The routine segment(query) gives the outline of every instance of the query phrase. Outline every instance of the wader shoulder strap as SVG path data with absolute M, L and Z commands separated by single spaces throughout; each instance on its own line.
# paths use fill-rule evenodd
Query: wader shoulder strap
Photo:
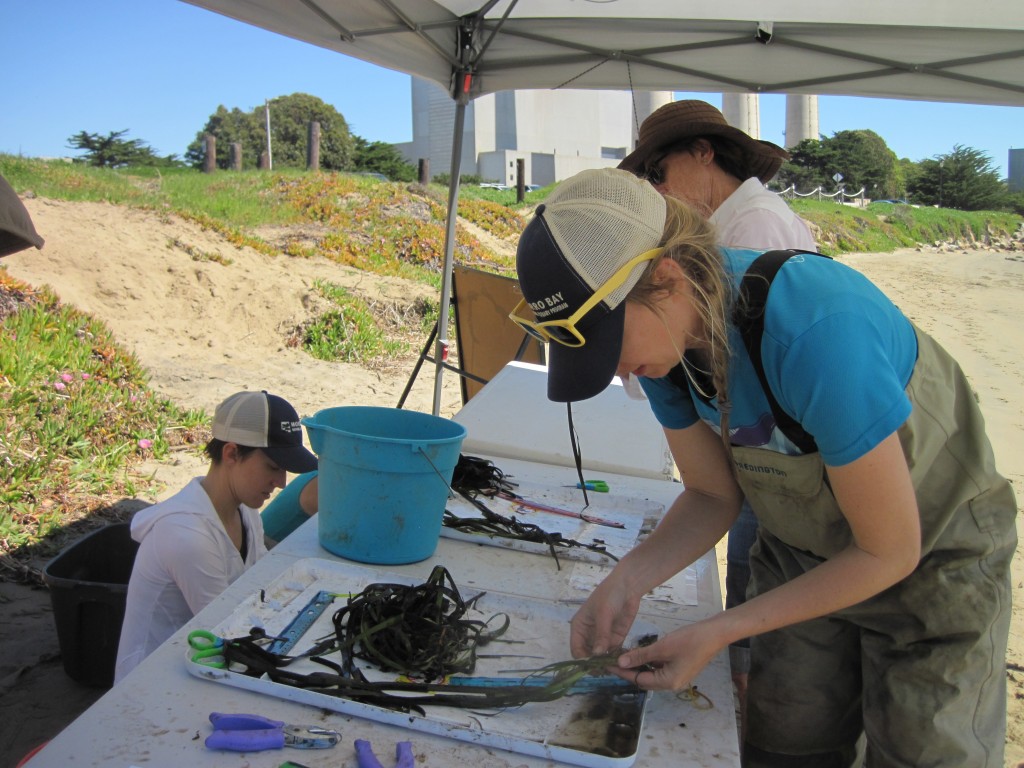
M 814 252 L 798 250 L 775 250 L 766 252 L 756 259 L 747 270 L 741 283 L 739 298 L 732 318 L 739 331 L 778 427 L 803 453 L 814 453 L 818 450 L 813 437 L 789 414 L 779 404 L 767 382 L 762 359 L 762 344 L 765 309 L 771 284 L 781 266 L 792 256 L 805 253 L 828 257 Z
M 770 286 L 777 272 L 788 259 L 797 254 L 809 254 L 829 258 L 823 254 L 808 251 L 792 249 L 766 251 L 750 265 L 741 282 L 738 301 L 733 313 L 733 320 L 740 334 L 778 427 L 804 454 L 817 452 L 817 446 L 812 436 L 789 414 L 781 407 L 768 384 L 764 370 L 761 347 L 764 329 L 764 314 Z M 685 392 L 694 394 L 708 404 L 709 400 L 690 388 L 686 374 L 681 364 L 672 369 L 666 376 L 673 384 Z M 710 388 L 710 380 L 704 383 Z

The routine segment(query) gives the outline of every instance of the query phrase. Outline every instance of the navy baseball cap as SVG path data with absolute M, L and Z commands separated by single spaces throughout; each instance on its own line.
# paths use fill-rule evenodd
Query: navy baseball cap
M 303 446 L 302 427 L 297 412 L 285 399 L 265 392 L 242 391 L 229 397 L 217 407 L 212 424 L 213 437 L 224 442 L 232 442 L 243 446 L 259 448 L 277 465 L 289 472 L 304 473 L 318 469 L 317 457 Z
M 560 183 L 544 204 L 540 205 L 521 236 L 517 248 L 517 267 L 520 289 L 539 322 L 569 318 L 631 260 L 660 246 L 666 218 L 666 202 L 652 185 L 626 171 L 614 169 L 586 170 Z M 548 399 L 557 402 L 573 402 L 594 397 L 606 388 L 614 378 L 622 346 L 626 297 L 649 265 L 646 260 L 636 265 L 620 284 L 574 325 L 585 341 L 581 346 L 566 346 L 553 340 L 548 346 Z

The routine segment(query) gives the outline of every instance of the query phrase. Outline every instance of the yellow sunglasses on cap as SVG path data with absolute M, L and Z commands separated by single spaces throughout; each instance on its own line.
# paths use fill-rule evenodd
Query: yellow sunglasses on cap
M 604 299 L 622 285 L 636 266 L 646 261 L 651 261 L 659 257 L 665 250 L 662 246 L 642 253 L 625 264 L 617 271 L 568 318 L 543 321 L 538 321 L 524 317 L 521 313 L 529 306 L 524 297 L 509 314 L 509 318 L 532 337 L 542 342 L 553 341 L 568 347 L 582 347 L 585 343 L 585 338 L 575 325 Z

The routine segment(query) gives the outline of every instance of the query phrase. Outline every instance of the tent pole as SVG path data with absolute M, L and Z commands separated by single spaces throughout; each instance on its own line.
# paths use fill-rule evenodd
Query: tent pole
M 446 230 L 442 279 L 441 303 L 439 308 L 438 331 L 435 350 L 435 381 L 432 413 L 437 417 L 440 413 L 442 382 L 448 347 L 447 333 L 449 322 L 449 313 L 452 285 L 453 255 L 456 238 L 457 207 L 460 182 L 461 162 L 466 106 L 465 100 L 457 98 L 455 110 Z

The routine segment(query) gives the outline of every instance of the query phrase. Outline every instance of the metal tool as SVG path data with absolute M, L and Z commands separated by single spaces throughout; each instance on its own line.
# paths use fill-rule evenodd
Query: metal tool
M 302 636 L 332 602 L 337 594 L 327 591 L 319 591 L 289 624 L 284 631 L 267 649 L 272 653 L 284 656 L 292 649 Z
M 227 666 L 224 654 L 225 640 L 206 630 L 192 630 L 188 636 L 188 644 L 195 652 L 191 657 L 191 662 L 223 670 Z
M 604 493 L 609 492 L 609 486 L 607 482 L 599 479 L 588 479 L 581 483 L 577 483 L 573 485 L 562 486 L 572 488 L 581 489 L 585 486 L 586 490 Z
M 205 741 L 206 748 L 248 752 L 289 747 L 301 749 L 321 749 L 333 747 L 340 742 L 341 736 L 339 731 L 313 726 L 293 725 L 252 714 L 226 714 L 214 712 L 208 716 L 215 730 Z

